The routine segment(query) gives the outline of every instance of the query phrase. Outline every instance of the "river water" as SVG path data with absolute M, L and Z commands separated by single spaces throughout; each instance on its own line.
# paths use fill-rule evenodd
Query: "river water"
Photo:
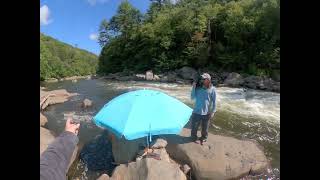
M 217 90 L 217 111 L 211 124 L 210 131 L 215 134 L 226 135 L 241 139 L 255 139 L 264 149 L 264 151 L 271 163 L 267 179 L 280 179 L 280 93 L 269 92 L 247 89 L 237 88 L 219 87 Z M 79 136 L 80 144 L 84 144 L 93 139 L 96 135 L 101 134 L 102 130 L 97 127 L 91 122 L 91 118 L 98 112 L 103 105 L 116 96 L 126 92 L 138 89 L 148 89 L 159 90 L 180 100 L 191 107 L 193 107 L 193 103 L 190 98 L 191 85 L 182 85 L 170 83 L 136 82 L 124 82 L 105 80 L 94 79 L 92 80 L 79 80 L 75 83 L 69 81 L 65 81 L 53 83 L 42 83 L 41 85 L 48 89 L 46 90 L 65 89 L 69 92 L 80 94 L 73 97 L 66 103 L 49 106 L 44 113 L 48 119 L 47 128 L 57 133 L 63 132 L 65 122 L 65 118 L 64 114 L 71 112 L 75 112 L 76 117 L 81 121 L 81 126 Z M 81 108 L 81 103 L 86 97 L 94 102 L 93 107 L 85 110 Z M 92 176 L 85 174 L 79 179 L 91 179 Z M 86 169 L 81 173 L 88 173 Z M 96 172 L 90 172 L 91 174 Z

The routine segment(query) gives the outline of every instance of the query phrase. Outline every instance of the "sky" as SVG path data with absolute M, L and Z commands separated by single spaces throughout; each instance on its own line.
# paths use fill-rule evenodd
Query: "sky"
M 99 55 L 101 48 L 97 41 L 98 31 L 100 23 L 103 19 L 109 20 L 116 12 L 118 6 L 121 2 L 121 0 L 40 0 L 40 32 L 50 36 L 58 40 Z M 143 13 L 147 11 L 151 0 L 129 0 L 129 2 Z

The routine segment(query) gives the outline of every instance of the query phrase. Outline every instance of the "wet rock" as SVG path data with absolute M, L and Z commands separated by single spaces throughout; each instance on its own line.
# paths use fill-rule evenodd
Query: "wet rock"
M 190 67 L 184 66 L 186 67 L 183 67 L 176 72 L 178 72 L 178 76 L 179 76 L 184 79 L 188 80 L 192 80 L 195 73 L 196 75 L 197 71 L 194 69 Z
M 236 73 L 232 72 L 234 73 L 230 73 L 226 79 L 224 80 L 224 84 L 234 87 L 236 87 L 241 86 L 244 82 L 243 78 L 240 74 Z

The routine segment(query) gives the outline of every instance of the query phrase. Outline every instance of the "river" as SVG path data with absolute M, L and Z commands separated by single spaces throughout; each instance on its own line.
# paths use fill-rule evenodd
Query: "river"
M 235 137 L 239 139 L 253 139 L 259 142 L 262 146 L 266 155 L 270 160 L 271 164 L 269 179 L 280 179 L 280 94 L 278 93 L 239 88 L 219 87 L 217 90 L 217 111 L 211 124 L 210 131 L 215 134 L 225 135 Z M 53 105 L 48 107 L 44 113 L 48 119 L 47 128 L 57 133 L 63 132 L 65 121 L 64 113 L 74 112 L 81 121 L 81 126 L 79 135 L 80 143 L 83 144 L 93 139 L 96 135 L 100 134 L 102 130 L 98 128 L 91 122 L 91 118 L 98 112 L 103 105 L 113 98 L 125 92 L 144 88 L 158 90 L 175 97 L 191 107 L 193 106 L 190 96 L 191 85 L 183 85 L 168 83 L 142 82 L 124 82 L 105 80 L 94 79 L 90 80 L 78 80 L 77 82 L 67 81 L 52 83 L 40 83 L 49 90 L 65 89 L 69 92 L 80 94 L 73 97 L 68 101 L 62 104 Z M 93 101 L 94 106 L 86 110 L 81 109 L 81 103 L 85 97 Z M 82 179 L 91 179 L 89 175 L 83 175 Z

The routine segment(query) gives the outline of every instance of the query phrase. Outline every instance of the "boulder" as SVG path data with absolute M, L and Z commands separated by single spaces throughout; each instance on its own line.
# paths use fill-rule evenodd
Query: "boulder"
M 175 72 L 169 72 L 166 77 L 167 77 L 166 82 L 176 82 L 176 81 L 178 77 L 177 78 L 177 73 Z
M 253 173 L 260 173 L 268 168 L 268 161 L 264 153 L 255 142 L 246 140 L 240 140 L 230 137 L 215 135 L 209 133 L 207 142 L 202 146 L 191 141 L 190 136 L 190 130 L 184 128 L 180 135 L 174 135 L 166 138 L 168 142 L 166 149 L 171 157 L 181 163 L 190 165 L 193 175 L 195 175 L 196 179 L 206 179 L 210 180 L 219 179 L 237 179 Z
M 84 99 L 82 103 L 82 107 L 84 108 L 91 107 L 93 103 L 92 102 L 92 101 L 88 99 Z
M 48 145 L 52 143 L 54 140 L 55 139 L 54 134 L 53 132 L 49 130 L 42 127 L 40 127 L 40 157 L 42 153 L 47 149 Z
M 154 76 L 153 80 L 157 81 L 161 79 L 160 78 L 158 75 L 154 75 Z
M 46 117 L 40 112 L 40 126 L 44 126 L 48 121 Z
M 136 74 L 135 76 L 137 80 L 145 80 L 146 79 L 146 75 L 142 74 Z
M 194 69 L 190 67 L 185 66 L 178 70 L 178 76 L 179 76 L 184 79 L 188 80 L 192 80 L 195 73 L 196 75 L 197 71 Z
M 226 79 L 224 80 L 224 84 L 228 85 L 229 86 L 236 87 L 241 86 L 244 82 L 243 78 L 240 74 L 236 73 L 232 72 L 234 73 L 230 73 Z
M 259 89 L 257 88 L 263 85 L 263 78 L 258 76 L 249 76 L 245 78 L 244 79 L 244 86 L 252 89 Z
M 46 91 L 40 90 L 40 110 L 42 110 L 46 108 L 48 106 L 53 104 L 62 103 L 68 101 L 70 97 L 71 97 L 78 94 L 76 93 L 70 93 L 68 92 L 64 89 L 58 89 L 60 90 Z
M 146 71 L 146 77 L 145 75 L 146 79 L 147 80 L 153 80 L 154 79 L 154 75 L 152 71 L 153 70 L 148 70 L 150 71 Z
M 142 179 L 147 180 L 186 180 L 186 176 L 185 175 L 180 169 L 178 164 L 167 162 L 162 160 L 158 160 L 151 158 L 144 158 L 144 159 L 126 164 L 122 164 L 118 166 L 117 166 L 112 175 L 111 179 L 122 180 Z

